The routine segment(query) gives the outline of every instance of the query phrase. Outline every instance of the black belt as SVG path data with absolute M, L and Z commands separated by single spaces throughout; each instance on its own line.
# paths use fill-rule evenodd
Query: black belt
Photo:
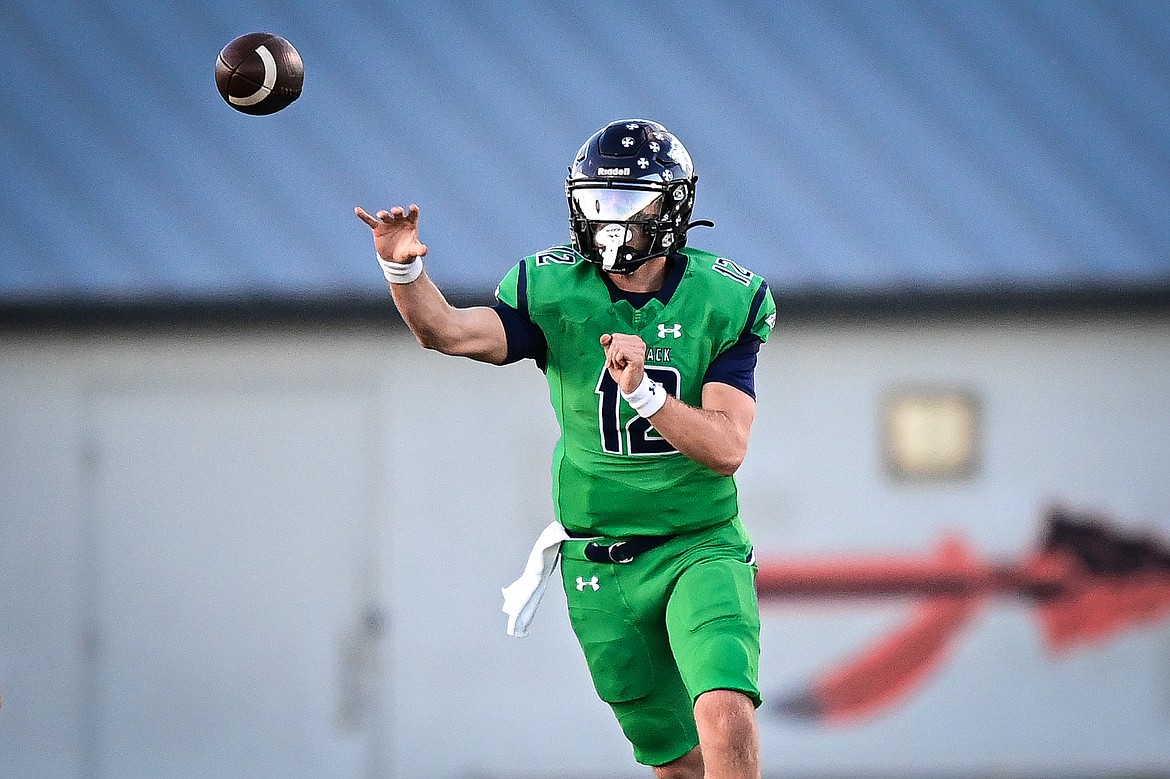
M 623 564 L 632 562 L 635 558 L 643 553 L 658 547 L 676 537 L 675 535 L 665 535 L 661 536 L 632 536 L 606 544 L 591 541 L 585 547 L 584 552 L 587 559 L 596 563 L 612 563 Z M 578 539 L 597 538 L 593 534 L 565 529 L 569 538 Z

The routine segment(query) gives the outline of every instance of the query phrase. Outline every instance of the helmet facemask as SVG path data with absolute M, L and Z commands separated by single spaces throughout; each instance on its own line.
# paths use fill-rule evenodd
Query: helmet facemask
M 627 272 L 674 243 L 670 236 L 663 240 L 663 227 L 670 227 L 663 223 L 665 196 L 661 189 L 654 187 L 629 188 L 616 186 L 600 186 L 595 183 L 587 183 L 570 187 L 569 195 L 572 225 L 578 244 L 596 254 L 591 259 L 599 261 L 603 269 L 610 272 Z

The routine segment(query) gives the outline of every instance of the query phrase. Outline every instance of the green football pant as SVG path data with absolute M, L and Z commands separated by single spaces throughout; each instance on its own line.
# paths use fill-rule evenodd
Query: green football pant
M 562 572 L 572 626 L 581 644 L 598 696 L 611 706 L 640 763 L 659 766 L 683 756 L 699 743 L 692 707 L 700 694 L 721 688 L 743 692 L 759 707 L 758 672 L 760 619 L 754 584 L 756 571 L 751 545 L 738 519 L 715 527 L 677 537 L 625 564 L 591 562 L 583 554 L 587 540 L 572 540 L 562 543 Z

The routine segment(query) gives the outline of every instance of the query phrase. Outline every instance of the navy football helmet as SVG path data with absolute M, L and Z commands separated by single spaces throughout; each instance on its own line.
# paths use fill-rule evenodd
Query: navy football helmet
M 630 273 L 649 259 L 677 251 L 685 246 L 697 179 L 690 155 L 680 141 L 660 123 L 635 119 L 613 122 L 596 132 L 582 145 L 569 169 L 566 184 L 572 242 L 577 252 L 611 273 Z

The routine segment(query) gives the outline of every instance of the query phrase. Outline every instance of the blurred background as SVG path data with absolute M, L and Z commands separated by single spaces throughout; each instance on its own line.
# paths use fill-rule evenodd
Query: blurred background
M 686 143 L 701 178 L 695 216 L 717 222 L 691 240 L 764 275 L 778 302 L 779 324 L 758 365 L 759 408 L 750 454 L 739 474 L 742 514 L 756 542 L 764 617 L 762 743 L 766 777 L 1170 777 L 1170 5 L 1156 0 L 916 2 L 518 2 L 144 4 L 18 1 L 0 4 L 0 687 L 0 777 L 646 777 L 591 686 L 558 592 L 549 592 L 529 639 L 506 638 L 498 588 L 518 576 L 534 536 L 551 518 L 549 459 L 556 432 L 542 376 L 530 362 L 499 369 L 421 351 L 400 322 L 354 208 L 419 203 L 429 274 L 459 304 L 490 303 L 495 284 L 520 257 L 569 240 L 562 179 L 578 145 L 611 119 L 643 117 L 663 122 Z M 279 114 L 254 118 L 231 111 L 214 89 L 215 55 L 234 36 L 261 29 L 289 38 L 306 62 L 304 96 Z

